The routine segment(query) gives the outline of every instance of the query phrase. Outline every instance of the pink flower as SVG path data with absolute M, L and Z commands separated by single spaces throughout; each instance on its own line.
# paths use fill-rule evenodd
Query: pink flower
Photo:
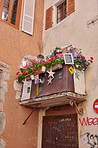
M 59 54 L 56 54 L 57 57 L 59 57 Z
M 30 61 L 33 61 L 31 58 Z
M 48 61 L 45 61 L 45 63 L 48 63 Z
M 61 57 L 63 57 L 63 54 L 60 54 Z
M 25 68 L 30 66 L 28 65 L 26 65 Z M 24 70 L 25 70 L 25 69 L 24 68 Z
M 30 61 L 37 62 L 36 59 L 30 59 Z
M 61 59 L 62 59 L 62 57 L 58 57 Z
M 39 63 L 37 60 L 37 65 Z
M 82 56 L 82 54 L 79 54 L 79 56 Z

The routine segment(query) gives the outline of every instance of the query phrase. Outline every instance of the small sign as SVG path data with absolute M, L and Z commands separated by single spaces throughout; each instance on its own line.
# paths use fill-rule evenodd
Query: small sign
M 72 66 L 68 69 L 71 74 L 75 73 L 74 72 L 74 70 Z
M 31 80 L 34 80 L 34 78 L 35 80 L 34 75 L 29 76 L 31 77 Z
M 42 87 L 39 87 L 39 94 L 43 93 L 42 92 Z
M 70 64 L 68 65 L 72 64 L 70 65 L 74 64 L 73 56 L 72 53 L 65 53 L 64 55 L 63 53 L 64 59 L 65 64 Z
M 96 113 L 98 114 L 98 99 L 96 99 L 93 104 L 93 108 Z
M 58 75 L 58 79 L 62 79 L 62 73 L 61 71 Z
M 42 72 L 45 72 L 46 68 L 45 66 L 42 66 Z
M 25 67 L 26 65 L 26 61 L 22 61 L 22 66 Z
M 36 75 L 35 78 L 35 84 L 38 84 L 39 82 L 39 75 Z

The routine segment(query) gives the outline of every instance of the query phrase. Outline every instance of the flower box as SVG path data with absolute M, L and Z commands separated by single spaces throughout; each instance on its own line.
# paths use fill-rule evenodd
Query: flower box
M 52 71 L 54 71 L 62 68 L 62 64 L 57 64 L 53 66 L 52 67 Z M 51 70 L 50 69 L 50 68 L 51 67 L 47 68 L 47 71 Z

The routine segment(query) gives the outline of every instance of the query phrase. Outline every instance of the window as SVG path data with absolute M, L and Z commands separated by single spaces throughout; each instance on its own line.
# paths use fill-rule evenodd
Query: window
M 52 6 L 47 9 L 46 10 L 45 26 L 45 30 L 46 30 L 50 28 L 54 25 L 59 24 L 59 22 L 61 22 L 63 20 L 69 15 L 75 11 L 75 0 L 53 0 L 53 6 Z
M 8 24 L 9 24 L 14 27 L 18 29 L 19 29 L 20 21 L 21 12 L 23 12 L 22 17 L 22 21 L 21 28 L 22 26 L 22 31 L 27 33 L 31 35 L 33 35 L 34 18 L 35 6 L 35 0 L 2 0 L 2 20 Z M 23 8 L 23 10 L 21 10 L 22 2 L 24 3 Z
M 66 16 L 66 14 L 67 6 L 66 8 L 67 4 L 65 0 L 64 2 L 57 7 L 57 23 L 58 23 L 63 20 Z
M 59 4 L 57 4 L 57 23 L 58 23 L 68 16 L 70 14 L 74 12 L 75 10 L 75 0 L 63 0 L 63 2 Z
M 10 1 L 9 0 L 5 0 L 4 3 L 3 11 L 2 15 L 2 19 L 6 21 L 8 20 L 9 5 Z
M 4 0 L 3 4 L 2 19 L 3 20 L 7 22 L 8 23 L 14 25 L 17 29 L 19 27 L 20 17 L 21 6 L 22 0 Z

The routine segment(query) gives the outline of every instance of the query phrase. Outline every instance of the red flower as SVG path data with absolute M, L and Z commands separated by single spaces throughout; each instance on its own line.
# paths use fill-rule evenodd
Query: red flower
M 85 58 L 83 55 L 82 58 Z
M 19 71 L 15 74 L 18 75 L 20 72 Z
M 90 57 L 91 60 L 93 60 L 93 57 Z
M 52 59 L 55 59 L 56 57 L 57 56 L 52 56 Z
M 90 60 L 91 63 L 93 63 L 93 60 Z
M 26 70 L 22 68 L 21 70 L 23 71 Z
M 25 75 L 25 72 L 21 73 L 24 75 Z
M 49 62 L 53 61 L 51 60 L 53 59 L 49 59 Z

